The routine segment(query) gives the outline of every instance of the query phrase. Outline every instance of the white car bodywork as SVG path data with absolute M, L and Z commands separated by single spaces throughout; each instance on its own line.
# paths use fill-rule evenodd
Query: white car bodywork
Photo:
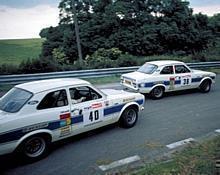
M 165 61 L 155 61 L 147 62 L 143 65 L 142 69 L 144 69 L 144 66 L 151 65 L 155 66 L 154 67 L 154 71 L 153 69 L 152 72 L 146 73 L 139 71 L 140 69 L 136 71 L 131 73 L 123 74 L 121 77 L 121 84 L 126 88 L 134 90 L 141 93 L 151 93 L 152 90 L 156 87 L 160 86 L 164 88 L 164 92 L 167 92 L 181 90 L 196 88 L 200 87 L 201 83 L 208 79 L 209 80 L 214 84 L 216 75 L 215 73 L 197 70 L 190 69 L 185 63 L 178 61 L 171 61 L 167 60 Z M 165 74 L 167 73 L 161 72 L 165 69 L 169 68 L 173 68 L 172 72 Z M 181 72 L 181 68 L 183 68 L 183 71 Z M 180 72 L 177 72 L 177 70 L 180 71 Z
M 136 107 L 138 111 L 143 110 L 145 100 L 143 95 L 138 93 L 131 93 L 120 90 L 99 90 L 86 81 L 78 79 L 55 79 L 51 80 L 45 80 L 27 83 L 15 86 L 15 89 L 20 89 L 28 92 L 32 95 L 19 110 L 15 112 L 9 112 L 0 110 L 0 155 L 13 152 L 26 138 L 41 133 L 49 135 L 52 142 L 68 137 L 113 123 L 117 122 L 125 109 L 130 106 Z M 93 99 L 83 102 L 75 104 L 71 102 L 70 88 L 83 88 L 85 87 L 90 89 L 95 93 L 99 94 L 99 98 Z M 38 109 L 42 99 L 52 92 L 62 92 L 66 92 L 67 97 L 67 101 L 63 102 L 61 100 L 55 101 L 61 106 L 43 109 Z M 0 103 L 11 92 L 9 91 L 6 95 L 2 97 Z M 8 105 L 13 107 L 14 103 Z

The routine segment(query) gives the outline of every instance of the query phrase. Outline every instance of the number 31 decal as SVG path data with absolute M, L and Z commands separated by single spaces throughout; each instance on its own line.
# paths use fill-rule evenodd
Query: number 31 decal
M 98 110 L 90 112 L 89 119 L 91 122 L 99 120 L 99 111 Z

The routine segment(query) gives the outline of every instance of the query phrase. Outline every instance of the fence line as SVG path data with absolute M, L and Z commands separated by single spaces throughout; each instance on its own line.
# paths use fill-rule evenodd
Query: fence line
M 84 70 L 74 71 L 56 72 L 48 73 L 28 74 L 8 75 L 1 75 L 0 78 L 0 85 L 3 84 L 17 84 L 26 82 L 46 79 L 59 78 L 87 78 L 98 77 L 102 77 L 120 74 L 131 72 L 136 70 L 140 67 L 139 66 L 136 66 L 132 67 L 124 67 L 116 68 L 100 69 Z M 217 62 L 205 62 L 191 63 L 187 63 L 188 66 L 192 68 L 205 68 L 216 67 L 216 68 L 220 67 L 220 61 L 215 61 Z

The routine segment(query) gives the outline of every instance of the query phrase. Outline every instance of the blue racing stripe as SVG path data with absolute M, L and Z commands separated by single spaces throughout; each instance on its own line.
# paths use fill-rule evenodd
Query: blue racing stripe
M 170 85 L 170 81 L 164 81 L 163 85 L 164 84 L 166 86 Z
M 72 117 L 71 119 L 71 123 L 74 124 L 83 122 L 83 115 L 78 115 L 80 116 Z
M 181 84 L 181 80 L 176 80 L 175 83 L 176 84 L 174 85 Z
M 111 107 L 104 109 L 104 116 L 105 116 L 109 115 L 113 113 L 120 112 L 122 108 L 123 108 L 125 104 L 120 104 L 122 105 L 119 105 Z
M 145 83 L 144 86 L 145 88 L 149 88 L 152 87 L 158 83 L 156 82 L 147 82 L 149 83 Z M 163 83 L 165 86 L 169 86 L 170 85 L 170 81 L 163 81 L 162 85 Z M 177 80 L 176 79 L 175 84 L 181 84 L 181 80 Z M 140 87 L 141 87 L 140 83 L 139 86 Z
M 140 105 L 142 105 L 144 102 L 143 98 L 142 100 L 137 100 L 136 102 Z
M 104 116 L 105 116 L 115 113 L 120 112 L 125 105 L 126 104 L 120 104 L 122 105 L 112 106 L 114 107 L 109 107 L 104 109 Z M 145 102 L 144 101 L 142 98 L 141 100 L 134 101 L 136 102 L 140 105 L 141 105 Z
M 145 83 L 144 87 L 153 87 L 154 86 L 154 82 L 148 82 L 150 83 Z
M 201 78 L 192 78 L 192 83 L 199 82 L 202 80 L 202 76 Z
M 62 120 L 55 120 L 57 121 L 49 122 L 48 121 L 48 125 L 45 127 L 40 128 L 31 130 L 27 132 L 25 129 L 32 126 L 40 124 L 38 125 L 42 124 L 40 123 L 36 124 L 19 128 L 15 130 L 7 132 L 8 133 L 0 134 L 0 143 L 3 143 L 18 140 L 26 134 L 35 130 L 41 129 L 45 129 L 54 130 L 61 128 L 62 126 L 61 124 Z M 83 122 L 83 115 L 81 115 L 77 116 L 71 117 L 71 125 L 73 125 L 77 123 Z M 44 123 L 46 123 L 45 121 Z

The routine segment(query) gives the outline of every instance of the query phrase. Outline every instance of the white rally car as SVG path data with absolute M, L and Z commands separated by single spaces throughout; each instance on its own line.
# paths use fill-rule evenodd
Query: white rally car
M 84 132 L 113 123 L 118 122 L 124 127 L 129 128 L 135 125 L 138 117 L 138 112 L 144 109 L 145 98 L 142 94 L 136 93 L 131 93 L 120 90 L 107 89 L 99 90 L 86 81 L 78 79 L 73 79 L 58 79 L 37 81 L 18 85 L 13 88 L 0 99 L 0 155 L 12 152 L 16 150 L 29 160 L 37 160 L 45 156 L 48 151 L 48 147 L 50 143 L 58 140 Z
M 211 84 L 215 82 L 216 74 L 211 72 L 190 69 L 187 65 L 182 62 L 178 61 L 173 61 L 165 60 L 163 61 L 155 61 L 147 62 L 136 71 L 131 73 L 123 74 L 121 77 L 121 83 L 125 89 L 126 88 L 131 89 L 141 93 L 145 93 L 150 94 L 152 98 L 157 99 L 162 98 L 164 92 L 168 92 L 172 91 L 190 89 L 195 88 L 199 88 L 203 92 L 210 92 Z

